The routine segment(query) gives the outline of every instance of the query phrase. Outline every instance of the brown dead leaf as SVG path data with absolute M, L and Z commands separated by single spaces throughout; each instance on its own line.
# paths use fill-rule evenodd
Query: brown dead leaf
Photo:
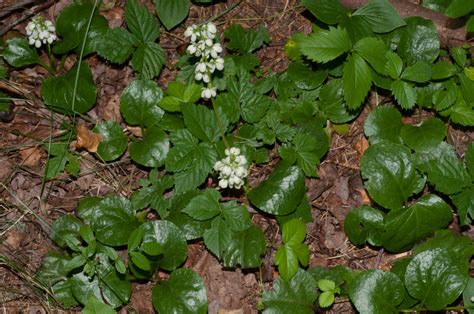
M 364 153 L 365 151 L 369 146 L 369 144 L 366 138 L 364 137 L 361 138 L 361 139 L 354 144 L 354 148 L 358 153 L 360 158 Z
M 365 189 L 356 189 L 356 190 L 360 195 L 360 197 L 362 204 L 367 205 L 371 205 L 371 201 Z
M 33 168 L 37 167 L 42 157 L 42 149 L 38 147 L 29 147 L 19 151 L 19 153 L 22 159 L 22 164 L 25 166 Z
M 135 137 L 141 137 L 139 138 L 143 137 L 143 133 L 141 128 L 140 127 L 136 127 L 126 126 L 127 130 L 131 132 Z
M 78 124 L 77 127 L 77 140 L 75 144 L 75 149 L 79 149 L 83 148 L 92 153 L 98 152 L 97 151 L 99 143 L 100 144 L 102 137 L 100 134 L 95 133 L 90 130 L 83 124 Z

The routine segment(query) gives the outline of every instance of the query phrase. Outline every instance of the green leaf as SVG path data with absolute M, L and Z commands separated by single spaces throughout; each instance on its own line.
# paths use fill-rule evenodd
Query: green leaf
M 456 63 L 458 65 L 461 67 L 465 67 L 466 65 L 467 60 L 466 51 L 464 48 L 460 47 L 452 47 L 450 50 L 451 55 Z
M 190 314 L 198 313 L 206 314 L 208 308 L 207 304 L 208 300 L 207 299 L 206 288 L 201 277 L 190 269 L 183 269 L 174 270 L 168 279 L 168 280 L 159 282 L 152 290 L 152 300 L 154 308 L 160 313 L 188 313 Z
M 408 291 L 414 298 L 419 299 L 421 304 L 429 310 L 437 311 L 442 309 L 453 302 L 460 296 L 468 282 L 469 276 L 469 265 L 468 260 L 461 260 L 448 249 L 441 248 L 424 251 L 414 256 L 410 263 L 408 264 L 405 275 L 405 284 Z
M 143 244 L 151 242 L 160 244 L 163 250 L 163 257 L 157 261 L 157 266 L 163 269 L 169 271 L 173 270 L 180 266 L 185 260 L 187 256 L 187 247 L 186 240 L 182 232 L 176 225 L 169 221 L 163 220 L 157 220 L 153 221 L 148 221 L 142 224 L 140 227 L 144 231 L 143 240 Z
M 200 105 L 186 104 L 182 104 L 182 112 L 184 117 L 184 121 L 186 126 L 193 135 L 203 141 L 213 143 L 217 141 L 220 136 L 220 132 L 216 116 L 214 112 L 204 106 Z M 220 112 L 220 117 L 223 129 L 226 130 L 228 122 Z
M 286 280 L 290 280 L 298 271 L 298 258 L 295 251 L 293 246 L 283 245 L 278 248 L 278 249 L 275 255 L 275 263 L 278 267 L 279 275 Z M 307 252 L 309 255 L 309 250 L 306 245 Z
M 105 301 L 114 307 L 118 307 L 124 304 L 128 303 L 132 291 L 132 287 L 130 282 L 124 274 L 118 273 L 113 265 L 108 263 L 102 263 L 96 266 L 96 276 L 100 278 L 99 285 L 103 297 Z
M 296 210 L 291 213 L 287 215 L 277 216 L 278 223 L 281 225 L 290 220 L 297 218 L 306 223 L 311 222 L 313 221 L 311 213 L 311 206 L 309 202 L 308 197 L 304 195 L 300 203 L 296 209 Z
M 474 107 L 472 103 L 470 104 L 472 105 L 467 105 L 464 99 L 458 99 L 458 100 L 454 105 L 449 108 L 448 108 L 447 112 L 449 113 L 451 120 L 455 123 L 465 126 L 474 126 Z
M 220 194 L 217 190 L 213 189 L 206 189 L 203 194 L 195 197 L 189 203 L 182 211 L 190 216 L 194 219 L 199 220 L 205 220 L 210 219 L 220 214 L 221 210 L 220 203 L 219 205 Z
M 368 137 L 371 144 L 374 144 L 382 142 L 387 142 L 400 144 L 401 142 L 400 132 L 402 128 L 402 124 L 401 120 L 402 116 L 400 112 L 393 107 L 389 106 L 379 106 L 369 114 L 364 124 L 364 131 L 366 136 Z
M 386 0 L 374 0 L 363 6 L 357 10 L 351 15 L 356 16 L 360 16 L 367 22 L 371 25 L 373 31 L 377 33 L 387 33 L 406 24 L 400 16 L 395 8 Z
M 298 219 L 294 219 L 285 223 L 282 228 L 282 239 L 284 244 L 290 244 L 288 245 L 298 244 L 304 241 L 304 240 L 306 236 L 306 227 L 305 223 Z
M 146 6 L 142 5 L 141 6 L 137 0 L 128 0 L 125 10 L 125 17 L 128 27 L 136 39 L 143 43 L 150 42 L 154 42 L 158 38 L 160 34 L 159 23 L 155 17 L 151 13 Z
M 413 82 L 422 83 L 429 81 L 432 76 L 431 67 L 428 63 L 422 61 L 418 61 L 412 65 L 407 67 L 403 72 L 401 76 L 402 79 L 405 80 Z
M 112 196 L 103 199 L 93 206 L 83 208 L 79 211 L 79 215 L 84 221 L 90 225 L 98 240 L 105 245 L 114 246 L 118 246 L 127 244 L 130 235 L 134 229 L 138 226 L 138 222 L 135 216 L 135 212 L 131 206 L 130 202 L 125 198 L 121 196 Z
M 397 305 L 401 303 L 403 299 L 404 287 L 398 276 L 392 273 L 387 273 L 380 270 L 371 270 L 364 272 L 355 279 L 349 291 L 350 298 L 357 310 L 361 313 L 372 314 L 395 313 Z
M 165 52 L 158 43 L 150 42 L 146 42 L 139 45 L 134 53 L 132 57 L 131 64 L 134 70 L 141 74 L 143 78 L 147 79 L 151 79 L 157 76 L 160 72 L 162 67 L 165 62 L 166 56 Z
M 63 172 L 67 161 L 67 159 L 64 154 L 63 156 L 57 156 L 50 158 L 49 159 L 46 164 L 45 169 L 45 176 L 47 179 L 51 179 L 56 177 L 61 173 Z
M 90 280 L 88 276 L 83 273 L 79 273 L 74 275 L 69 279 L 70 283 L 71 290 L 75 298 L 82 304 L 86 304 L 89 299 L 93 297 L 99 300 L 103 300 L 101 293 L 101 290 L 99 286 L 99 279 L 95 276 Z
M 408 250 L 418 241 L 430 236 L 434 231 L 446 227 L 452 219 L 451 209 L 448 204 L 439 197 L 433 194 L 424 196 L 413 205 L 407 208 L 402 208 L 393 210 L 386 215 L 385 222 L 384 247 L 391 252 L 400 252 Z
M 474 4 L 472 1 L 454 0 L 453 0 L 447 8 L 444 13 L 447 16 L 451 18 L 458 18 L 465 15 L 469 14 L 473 9 L 474 11 Z
M 396 260 L 391 266 L 390 272 L 396 274 L 402 282 L 405 282 L 405 276 L 406 268 L 411 260 L 411 257 L 406 257 L 408 258 L 404 258 Z M 404 297 L 402 303 L 398 305 L 399 310 L 400 309 L 404 309 L 413 308 L 419 301 L 411 297 L 405 287 L 404 292 Z
M 365 37 L 358 41 L 354 46 L 354 50 L 372 66 L 377 72 L 381 74 L 385 73 L 386 62 L 386 58 L 387 48 L 385 44 L 381 39 L 373 37 Z
M 245 30 L 241 25 L 237 24 L 233 24 L 225 30 L 224 35 L 229 42 L 226 47 L 231 50 L 239 50 L 242 54 L 251 53 L 255 50 L 261 47 L 265 43 L 270 43 L 270 38 L 268 32 L 264 26 L 261 24 L 256 32 L 252 29 Z
M 85 314 L 114 314 L 117 312 L 111 306 L 104 303 L 93 296 L 91 296 L 86 303 L 82 313 Z
M 417 126 L 411 125 L 403 125 L 400 134 L 405 144 L 415 151 L 423 151 L 438 146 L 442 142 L 446 135 L 447 127 L 440 119 L 436 118 L 431 118 L 424 121 L 421 125 Z
M 288 66 L 287 73 L 289 78 L 295 83 L 298 88 L 306 90 L 312 90 L 320 86 L 326 79 L 328 74 L 327 71 L 315 71 L 301 62 L 293 62 Z
M 260 266 L 262 262 L 262 256 L 264 255 L 266 247 L 263 231 L 254 225 L 250 225 L 247 229 L 233 233 L 232 238 L 223 255 L 223 262 L 226 267 L 235 267 L 239 264 L 241 268 L 255 268 Z
M 85 113 L 91 109 L 95 103 L 97 90 L 92 75 L 91 71 L 86 63 L 81 63 L 75 65 L 72 69 L 63 76 L 46 78 L 41 85 L 41 93 L 46 105 L 51 109 L 63 113 L 70 113 L 74 112 L 79 113 Z M 78 77 L 77 84 L 77 89 L 74 89 L 76 79 L 76 75 Z M 77 74 L 79 65 L 80 65 L 79 75 Z
M 319 108 L 328 118 L 331 122 L 336 123 L 345 123 L 353 119 L 357 116 L 357 111 L 349 111 L 343 97 L 344 93 L 343 88 L 343 83 L 342 79 L 333 79 L 328 82 L 320 89 L 319 98 Z
M 446 229 L 448 230 L 439 230 L 436 232 L 434 237 L 421 244 L 417 246 L 413 250 L 413 254 L 418 254 L 422 252 L 433 250 L 437 250 L 442 249 L 451 252 L 451 255 L 456 259 L 460 261 L 463 260 L 467 262 L 474 253 L 474 246 L 471 239 L 466 236 L 462 236 L 455 234 L 452 230 Z
M 223 203 L 221 207 L 221 217 L 225 222 L 230 229 L 234 231 L 241 231 L 246 229 L 251 226 L 251 222 L 249 214 L 247 207 L 243 206 L 238 206 L 235 201 L 230 201 L 232 202 Z
M 148 127 L 157 125 L 165 113 L 159 106 L 160 101 L 163 97 L 163 92 L 154 81 L 145 79 L 132 81 L 123 92 L 120 99 L 120 110 L 126 122 L 132 125 L 139 125 Z
M 28 40 L 24 38 L 14 38 L 7 41 L 7 47 L 2 51 L 3 57 L 9 64 L 15 67 L 21 67 L 37 63 L 41 61 L 35 48 L 29 45 Z
M 254 123 L 262 119 L 267 111 L 271 103 L 268 97 L 258 93 L 255 90 L 254 84 L 250 81 L 250 77 L 242 76 L 237 79 L 227 80 L 227 87 L 231 96 L 226 99 L 222 100 L 223 101 L 227 100 L 233 103 L 238 102 L 231 107 L 237 108 L 240 103 L 240 112 L 243 120 L 250 123 Z M 234 118 L 230 115 L 234 121 L 238 121 L 238 113 L 236 110 Z M 233 109 L 228 109 L 227 112 L 228 112 Z
M 63 215 L 56 219 L 53 223 L 51 229 L 51 239 L 59 246 L 64 248 L 67 244 L 64 239 L 67 237 L 79 238 L 79 230 L 82 224 L 82 222 L 74 216 L 70 215 Z
M 409 64 L 413 64 L 419 61 L 424 61 L 431 64 L 439 55 L 440 42 L 437 30 L 434 24 L 431 20 L 426 20 L 420 17 L 410 17 L 405 19 L 407 25 L 401 32 L 400 42 L 398 46 L 397 50 L 401 57 Z
M 400 80 L 395 80 L 391 85 L 391 89 L 392 93 L 395 97 L 399 105 L 404 109 L 410 109 L 414 107 L 416 102 L 416 91 L 413 87 L 413 85 L 407 82 Z
M 403 68 L 403 62 L 400 57 L 399 55 L 394 52 L 390 51 L 388 51 L 385 56 L 386 60 L 386 62 L 385 69 L 390 77 L 395 80 L 399 78 L 402 72 Z
M 161 246 L 159 243 L 151 242 L 147 242 L 142 245 L 141 248 L 143 251 L 143 252 L 147 254 L 147 255 L 154 256 L 160 255 L 163 251 Z
M 90 3 L 86 3 L 82 4 L 78 3 L 74 3 L 65 7 L 56 19 L 56 32 L 58 36 L 62 38 L 59 42 L 54 45 L 53 51 L 57 54 L 64 54 L 74 49 L 78 55 L 81 51 L 85 35 L 87 38 L 84 51 L 84 56 L 96 51 L 97 45 L 102 39 L 108 28 L 108 24 L 106 19 L 98 14 L 98 8 L 96 8 Z M 88 29 L 89 20 L 91 20 L 90 26 Z
M 201 86 L 197 84 L 193 83 L 189 84 L 185 84 L 177 81 L 173 81 L 168 84 L 167 93 L 171 96 L 178 98 L 181 102 L 190 103 L 194 103 L 201 98 Z
M 341 17 L 347 14 L 346 10 L 342 6 L 339 1 L 329 0 L 301 0 L 301 4 L 307 9 L 316 17 L 321 21 L 329 25 L 336 24 L 341 20 Z
M 151 268 L 150 262 L 148 260 L 145 256 L 145 255 L 140 252 L 134 251 L 130 252 L 129 251 L 129 255 L 133 264 L 137 266 L 139 268 L 146 271 L 149 271 Z
M 451 196 L 451 199 L 456 207 L 461 226 L 468 226 L 474 218 L 474 187 L 468 187 L 459 193 Z
M 332 280 L 326 279 L 322 279 L 317 282 L 318 286 L 319 289 L 323 291 L 335 291 L 336 287 L 335 282 Z
M 468 283 L 465 288 L 463 294 L 463 303 L 469 314 L 472 314 L 474 311 L 474 303 L 472 297 L 473 295 L 474 297 L 474 278 L 469 278 Z
M 441 60 L 434 64 L 433 63 L 432 70 L 432 79 L 435 80 L 440 80 L 449 78 L 455 75 L 458 71 L 454 65 L 446 61 Z
M 453 147 L 445 142 L 442 142 L 437 146 L 425 151 L 416 153 L 416 165 L 419 170 L 427 174 L 429 183 L 433 185 L 437 191 L 450 195 L 461 191 L 463 187 L 467 186 L 471 181 L 470 176 L 465 167 L 457 155 Z
M 122 155 L 125 151 L 127 147 L 128 141 L 120 126 L 117 122 L 111 121 L 105 121 L 96 125 L 93 131 L 100 134 L 102 137 L 97 150 L 97 154 L 102 160 L 107 161 L 111 161 L 116 159 Z
M 317 62 L 325 63 L 336 58 L 350 50 L 351 44 L 348 33 L 344 28 L 339 28 L 329 27 L 329 30 L 321 30 L 316 33 L 314 33 L 304 39 L 301 44 L 301 52 L 310 59 Z
M 212 221 L 211 228 L 204 231 L 203 238 L 205 244 L 208 249 L 219 258 L 223 257 L 223 253 L 229 246 L 231 241 L 234 234 L 227 224 L 219 217 Z
M 248 196 L 250 201 L 261 210 L 269 214 L 282 215 L 288 214 L 295 210 L 302 198 L 305 192 L 304 177 L 304 173 L 297 166 L 288 166 L 284 163 L 280 163 L 269 177 L 257 187 L 251 190 Z
M 190 0 L 154 0 L 156 11 L 159 18 L 168 31 L 169 30 L 181 23 L 185 19 L 188 14 L 190 4 Z
M 318 176 L 315 169 L 319 161 L 319 155 L 317 151 L 318 143 L 316 139 L 307 133 L 299 133 L 292 139 L 292 146 L 282 146 L 280 150 L 280 155 L 284 161 L 292 158 L 288 155 L 294 155 L 297 164 L 300 169 L 303 170 L 306 176 Z
M 317 283 L 309 273 L 301 269 L 299 269 L 295 276 L 289 281 L 279 278 L 274 282 L 273 291 L 264 291 L 262 299 L 265 307 L 264 314 L 284 314 L 288 313 L 309 314 L 314 313 L 313 303 L 317 300 Z
M 354 53 L 348 57 L 347 61 L 344 66 L 343 73 L 344 96 L 347 104 L 350 109 L 355 109 L 359 108 L 365 99 L 370 89 L 372 81 L 370 67 L 358 53 Z
M 334 302 L 334 292 L 330 291 L 324 291 L 319 295 L 318 302 L 319 306 L 323 308 L 331 306 Z
M 360 207 L 352 209 L 347 215 L 344 222 L 344 231 L 350 241 L 357 245 L 363 244 L 367 241 L 370 245 L 378 246 L 382 244 L 383 240 L 382 236 L 384 229 L 384 213 L 377 209 L 364 205 Z
M 134 36 L 126 30 L 121 28 L 115 28 L 111 29 L 108 29 L 97 43 L 96 49 L 98 54 L 102 57 L 106 59 L 111 62 L 121 64 L 125 62 L 135 50 L 134 44 L 136 44 Z M 121 49 L 117 49 L 118 46 Z
M 365 152 L 361 161 L 361 169 L 362 177 L 366 180 L 365 185 L 371 197 L 379 204 L 386 208 L 395 209 L 402 207 L 409 197 L 421 191 L 425 184 L 425 179 L 420 175 L 416 171 L 412 156 L 408 148 L 399 144 L 391 143 L 378 143 L 370 146 Z
M 128 249 L 129 252 L 133 251 L 138 248 L 142 241 L 143 237 L 143 229 L 137 228 L 131 234 L 129 238 L 127 243 Z
M 450 107 L 454 104 L 459 97 L 459 88 L 453 80 L 443 83 L 443 90 L 438 90 L 434 92 L 432 99 L 434 105 L 436 110 L 440 111 Z
M 133 142 L 130 146 L 130 155 L 132 160 L 144 166 L 151 167 L 158 167 L 163 165 L 169 151 L 169 140 L 165 132 L 158 127 L 151 127 L 146 129 L 143 140 L 137 140 Z

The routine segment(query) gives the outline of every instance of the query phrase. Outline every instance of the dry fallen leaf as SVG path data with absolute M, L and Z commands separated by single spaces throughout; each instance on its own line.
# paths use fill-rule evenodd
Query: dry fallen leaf
M 354 144 L 354 148 L 358 153 L 360 158 L 364 153 L 365 151 L 369 146 L 369 144 L 366 138 L 364 137 L 361 138 L 361 139 Z
M 95 133 L 90 130 L 83 124 L 78 124 L 76 129 L 77 133 L 77 140 L 75 144 L 75 148 L 78 149 L 83 148 L 90 152 L 94 153 L 97 152 L 98 145 L 100 144 L 102 137 L 100 134 Z
M 42 149 L 39 147 L 28 147 L 30 148 L 20 149 L 19 153 L 22 159 L 22 165 L 33 168 L 37 167 L 42 157 Z

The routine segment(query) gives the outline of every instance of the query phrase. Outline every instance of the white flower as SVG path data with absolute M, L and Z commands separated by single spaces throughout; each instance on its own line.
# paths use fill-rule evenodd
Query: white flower
M 228 184 L 228 181 L 226 179 L 223 179 L 219 180 L 219 186 L 224 189 L 227 188 Z
M 191 54 L 195 54 L 197 50 L 197 47 L 193 44 L 192 44 L 187 47 L 187 51 Z
M 36 46 L 34 47 L 40 48 L 42 44 L 50 44 L 54 42 L 57 38 L 55 34 L 55 28 L 52 22 L 44 19 L 42 16 L 36 16 L 29 22 L 25 29 L 28 36 L 28 44 Z
M 229 149 L 229 153 L 233 155 L 240 155 L 240 149 L 236 147 L 233 147 Z
M 219 186 L 222 188 L 234 188 L 239 189 L 243 186 L 244 182 L 244 178 L 248 175 L 247 166 L 247 161 L 245 157 L 241 155 L 241 150 L 236 147 L 232 147 L 224 150 L 227 157 L 215 163 L 214 169 L 219 172 Z
M 196 72 L 206 73 L 207 71 L 207 66 L 205 62 L 199 62 L 196 67 Z
M 209 99 L 216 96 L 216 88 L 214 87 L 212 88 L 203 88 L 201 92 L 201 97 L 205 99 Z

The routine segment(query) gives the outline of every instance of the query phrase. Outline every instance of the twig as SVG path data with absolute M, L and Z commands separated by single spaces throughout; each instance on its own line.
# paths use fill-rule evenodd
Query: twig
M 54 4 L 56 0 L 50 0 L 34 8 L 25 10 L 26 14 L 20 18 L 16 20 L 10 24 L 0 28 L 0 36 L 2 36 L 10 30 L 16 26 L 29 18 L 34 15 L 48 8 Z
M 9 7 L 1 7 L 0 10 L 0 18 L 2 18 L 9 15 L 10 13 L 23 7 L 25 7 L 29 5 L 38 1 L 39 0 L 26 0 L 22 1 L 18 1 L 20 2 L 14 4 Z

